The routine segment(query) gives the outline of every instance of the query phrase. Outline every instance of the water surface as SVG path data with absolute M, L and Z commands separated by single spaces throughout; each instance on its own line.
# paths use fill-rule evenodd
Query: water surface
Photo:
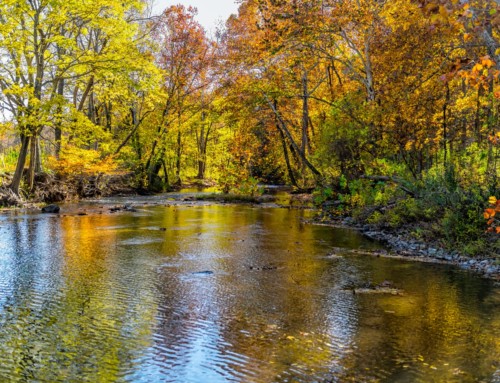
M 499 382 L 500 290 L 490 282 L 447 266 L 423 264 L 351 254 L 348 249 L 373 249 L 379 246 L 352 231 L 304 224 L 300 221 L 311 212 L 295 210 L 202 204 L 183 204 L 143 206 L 135 212 L 108 213 L 105 205 L 91 205 L 93 213 L 85 216 L 61 216 L 15 213 L 0 216 L 0 381 L 8 382 L 340 382 Z M 388 280 L 405 292 L 402 296 L 352 294 L 351 287 L 379 283 Z M 158 197 L 144 201 L 162 202 Z

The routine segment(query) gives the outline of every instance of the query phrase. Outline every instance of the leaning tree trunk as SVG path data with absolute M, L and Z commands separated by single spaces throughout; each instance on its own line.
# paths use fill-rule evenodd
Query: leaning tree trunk
M 20 184 L 22 179 L 24 167 L 26 162 L 30 140 L 30 136 L 24 135 L 21 138 L 21 147 L 18 159 L 14 176 L 11 183 L 10 188 L 18 197 L 19 193 Z
M 35 187 L 35 175 L 37 171 L 41 167 L 39 163 L 39 159 L 38 136 L 32 136 L 30 142 L 30 159 L 28 171 L 28 183 L 30 192 L 33 192 Z
M 290 142 L 292 148 L 299 156 L 303 164 L 309 168 L 314 175 L 317 181 L 318 181 L 322 178 L 322 174 L 310 163 L 305 154 L 296 143 L 287 127 L 286 123 L 281 116 L 277 109 L 275 103 L 274 105 L 265 93 L 264 96 L 274 114 L 275 114 L 277 121 L 283 132 Z
M 276 125 L 277 130 L 279 133 L 283 149 L 283 152 L 287 169 L 288 175 L 293 186 L 298 187 L 290 161 L 289 156 L 287 144 L 285 136 L 280 126 L 280 124 L 276 116 L 275 115 L 276 122 L 275 127 Z M 274 105 L 277 111 L 277 102 L 278 101 L 274 100 Z

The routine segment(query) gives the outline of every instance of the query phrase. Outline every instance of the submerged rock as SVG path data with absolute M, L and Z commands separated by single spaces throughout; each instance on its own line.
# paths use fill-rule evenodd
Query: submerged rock
M 350 291 L 354 294 L 381 294 L 400 295 L 404 295 L 404 291 L 396 287 L 393 282 L 388 280 L 384 280 L 384 281 L 374 286 L 371 282 L 367 282 L 367 283 L 350 286 L 344 289 L 344 291 Z
M 214 272 L 209 270 L 203 270 L 205 271 L 199 271 L 191 273 L 194 275 L 210 275 L 214 274 Z
M 53 205 L 48 205 L 44 207 L 41 209 L 42 213 L 52 213 L 56 214 L 60 212 L 60 207 L 52 204 Z
M 403 295 L 403 291 L 395 288 L 385 287 L 378 287 L 374 288 L 356 288 L 352 290 L 354 294 L 382 294 L 399 295 Z
M 277 270 L 278 267 L 273 265 L 264 265 L 262 266 L 249 266 L 249 270 L 264 271 Z
M 121 211 L 132 212 L 137 212 L 137 209 L 133 207 L 133 206 L 129 204 L 124 204 L 126 205 L 118 206 L 114 206 L 108 209 L 112 213 Z

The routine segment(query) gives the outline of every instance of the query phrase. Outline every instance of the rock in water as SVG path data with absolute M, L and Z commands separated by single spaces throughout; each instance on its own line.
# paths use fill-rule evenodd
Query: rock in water
M 59 213 L 60 211 L 60 207 L 56 205 L 50 205 L 43 207 L 42 210 L 43 213 Z
M 214 272 L 209 270 L 206 270 L 202 271 L 194 272 L 191 274 L 196 275 L 210 275 L 214 274 Z

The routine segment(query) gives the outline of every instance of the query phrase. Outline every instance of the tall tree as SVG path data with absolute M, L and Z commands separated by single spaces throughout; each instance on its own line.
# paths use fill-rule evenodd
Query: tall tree
M 61 114 L 81 113 L 87 102 L 87 119 L 95 123 L 95 101 L 92 88 L 105 70 L 110 71 L 118 67 L 122 69 L 135 48 L 133 38 L 136 31 L 135 25 L 127 20 L 127 15 L 142 7 L 141 2 L 135 0 L 117 1 L 113 2 L 96 0 L 86 2 L 49 0 L 7 0 L 0 3 L 0 50 L 2 58 L 0 62 L 0 88 L 4 96 L 3 102 L 17 123 L 21 146 L 19 157 L 11 188 L 14 192 L 18 193 L 29 150 L 30 163 L 28 177 L 30 189 L 34 184 L 34 174 L 40 159 L 38 146 L 40 135 L 45 126 L 56 127 L 56 147 L 60 145 Z M 65 95 L 65 87 L 70 81 L 74 83 L 73 107 Z

